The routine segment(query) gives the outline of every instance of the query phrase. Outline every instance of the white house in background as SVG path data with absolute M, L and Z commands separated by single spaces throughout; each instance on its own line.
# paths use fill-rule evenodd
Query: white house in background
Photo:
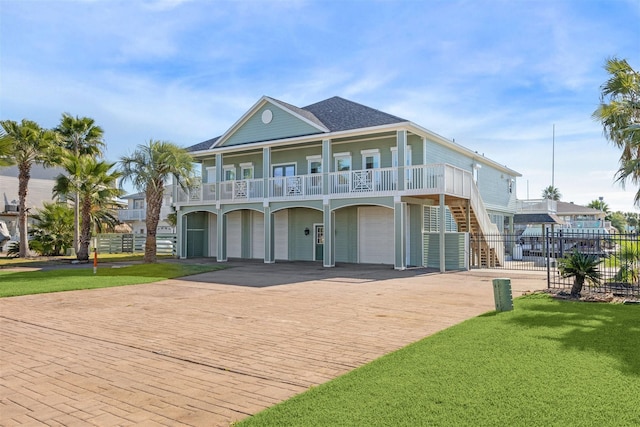
M 512 226 L 516 207 L 516 171 L 402 118 L 338 97 L 331 98 L 301 108 L 264 95 L 222 135 L 190 147 L 189 151 L 201 165 L 202 185 L 186 193 L 175 188 L 175 204 L 177 212 L 178 254 L 181 258 L 208 256 L 224 262 L 229 258 L 262 259 L 266 264 L 280 260 L 320 261 L 324 267 L 333 267 L 337 262 L 390 264 L 398 270 L 413 266 L 435 267 L 441 270 L 464 269 L 472 265 L 495 265 L 504 263 L 504 248 L 500 239 L 485 239 L 486 234 L 497 234 Z M 469 248 L 470 234 L 476 244 Z
M 130 226 L 134 234 L 147 234 L 146 221 L 146 214 L 147 208 L 145 198 L 145 193 L 136 193 L 121 197 L 128 202 L 126 208 L 118 210 L 118 220 Z M 159 234 L 176 232 L 175 227 L 170 224 L 167 220 L 169 214 L 173 212 L 172 203 L 173 186 L 169 184 L 165 189 L 160 215 L 160 219 L 157 230 Z
M 608 234 L 615 232 L 610 221 L 605 221 L 606 213 L 600 210 L 568 202 L 545 199 L 535 199 L 531 200 L 518 200 L 518 209 L 515 218 L 516 228 L 522 230 L 522 237 L 538 237 L 543 235 L 544 229 L 553 226 L 554 231 L 563 231 L 563 233 Z
M 4 221 L 11 236 L 11 240 L 19 240 L 18 227 L 18 172 L 17 166 L 11 166 L 7 167 L 0 167 L 0 220 Z M 28 212 L 34 212 L 42 207 L 44 202 L 52 202 L 56 200 L 53 196 L 53 188 L 55 184 L 55 178 L 64 171 L 59 168 L 45 168 L 40 165 L 33 165 L 31 171 L 31 177 L 28 184 L 27 205 Z M 27 215 L 29 224 L 33 223 Z

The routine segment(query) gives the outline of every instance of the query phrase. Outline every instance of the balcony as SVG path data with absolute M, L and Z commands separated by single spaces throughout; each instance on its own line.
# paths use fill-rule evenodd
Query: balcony
M 118 220 L 122 222 L 130 221 L 145 221 L 147 209 L 146 208 L 142 209 L 124 209 L 118 210 Z M 160 213 L 160 220 L 165 220 L 172 211 L 170 207 L 162 206 Z
M 323 174 L 316 174 L 276 177 L 221 182 L 219 186 L 219 199 L 216 198 L 216 183 L 201 184 L 187 192 L 179 190 L 177 200 L 179 204 L 212 204 L 216 202 L 229 203 L 262 201 L 266 198 L 272 201 L 322 199 L 325 195 L 331 198 L 356 198 L 361 197 L 445 194 L 470 199 L 472 190 L 472 177 L 470 172 L 445 164 L 408 166 L 404 168 L 404 189 L 400 190 L 398 183 L 398 168 L 385 168 L 332 172 L 327 174 L 328 187 L 326 193 L 323 184 Z

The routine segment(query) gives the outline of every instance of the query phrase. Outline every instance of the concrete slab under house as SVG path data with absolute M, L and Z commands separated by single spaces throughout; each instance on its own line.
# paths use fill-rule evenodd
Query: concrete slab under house
M 467 269 L 473 266 L 495 266 L 505 263 L 502 243 L 483 240 L 482 236 L 512 230 L 516 206 L 516 180 L 521 174 L 410 121 L 339 97 L 330 98 L 302 108 L 265 96 L 259 100 L 222 135 L 187 148 L 201 166 L 201 181 L 187 192 L 174 185 L 173 198 L 177 213 L 178 253 L 180 258 L 213 257 L 222 262 L 230 259 L 258 259 L 270 264 L 282 260 L 315 260 L 324 267 L 333 267 L 337 262 L 387 264 L 400 270 L 412 267 L 431 267 L 441 271 Z M 474 237 L 476 248 L 469 248 L 470 236 Z

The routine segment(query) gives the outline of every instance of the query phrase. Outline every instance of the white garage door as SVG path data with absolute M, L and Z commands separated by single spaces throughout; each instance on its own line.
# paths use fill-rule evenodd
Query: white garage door
M 251 211 L 252 219 L 252 258 L 260 259 L 264 259 L 264 214 L 260 213 L 261 212 Z
M 208 256 L 213 257 L 217 256 L 217 216 L 211 213 L 208 215 L 209 219 L 209 252 Z
M 242 239 L 242 215 L 240 211 L 235 211 L 227 214 L 227 257 L 240 258 L 242 253 L 241 251 Z
M 275 255 L 275 259 L 286 260 L 288 259 L 288 210 L 282 210 L 274 213 L 274 237 Z
M 394 232 L 394 225 L 393 210 L 388 208 L 380 207 L 360 207 L 358 210 L 358 241 L 359 255 L 358 262 L 363 263 L 388 264 L 394 264 L 395 259 L 394 254 L 395 249 Z

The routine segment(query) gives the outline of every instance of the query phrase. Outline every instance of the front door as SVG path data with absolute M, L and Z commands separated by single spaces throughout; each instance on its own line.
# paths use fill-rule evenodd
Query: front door
M 314 259 L 317 261 L 323 261 L 324 249 L 323 251 L 324 241 L 324 225 L 320 224 L 314 224 Z

